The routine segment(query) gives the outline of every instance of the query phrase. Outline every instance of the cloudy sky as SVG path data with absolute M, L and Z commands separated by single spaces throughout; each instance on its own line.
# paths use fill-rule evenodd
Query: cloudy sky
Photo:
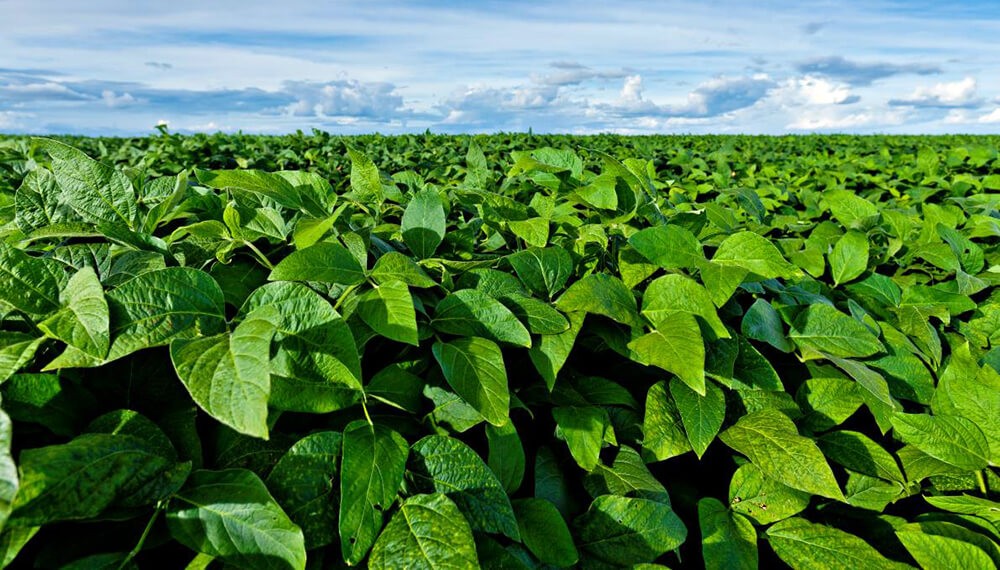
M 174 131 L 234 131 L 276 133 L 319 128 L 333 132 L 484 132 L 533 130 L 537 132 L 728 133 L 883 132 L 887 133 L 1000 132 L 1000 12 L 999 0 L 945 2 L 937 0 L 701 1 L 496 0 L 234 1 L 0 0 L 0 132 L 65 133 L 118 135 L 147 134 L 162 120 Z

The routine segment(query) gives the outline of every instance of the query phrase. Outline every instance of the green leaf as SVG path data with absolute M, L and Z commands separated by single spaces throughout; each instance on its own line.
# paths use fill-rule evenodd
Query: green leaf
M 920 530 L 912 529 L 896 531 L 896 536 L 921 567 L 926 569 L 947 568 L 960 568 L 966 570 L 992 570 L 996 567 L 989 555 L 983 550 L 975 545 L 955 538 L 931 534 L 926 534 Z
M 383 523 L 383 513 L 394 503 L 404 474 L 408 452 L 407 442 L 399 433 L 380 425 L 372 425 L 362 421 L 355 421 L 344 428 L 340 486 L 339 533 L 343 558 L 348 564 L 353 565 L 361 561 L 375 542 Z
M 302 529 L 306 548 L 309 550 L 331 544 L 337 535 L 337 516 L 338 490 L 335 486 L 338 474 L 338 458 L 342 443 L 342 436 L 339 432 L 325 431 L 311 434 L 297 441 L 275 465 L 268 476 L 266 483 L 273 496 L 292 521 Z
M 568 527 L 562 516 L 552 503 L 544 499 L 530 498 L 514 501 L 513 506 L 516 514 L 521 537 L 528 549 L 543 563 L 563 568 L 572 566 L 577 563 L 579 556 Z
M 374 202 L 381 203 L 384 198 L 383 188 L 381 182 L 381 176 L 377 167 L 367 155 L 349 146 L 347 150 L 351 163 L 350 178 L 350 187 L 360 202 Z
M 12 424 L 11 419 L 4 411 L 0 410 L 0 532 L 4 529 L 11 513 L 13 503 L 20 485 L 17 466 L 11 454 L 12 432 Z
M 38 324 L 38 328 L 49 336 L 76 348 L 89 355 L 102 359 L 107 355 L 110 343 L 109 311 L 103 288 L 94 270 L 88 266 L 76 273 L 69 281 L 59 297 L 64 308 Z
M 549 219 L 536 217 L 521 221 L 513 220 L 507 220 L 508 229 L 518 237 L 522 239 L 528 246 L 539 247 L 545 247 L 549 238 Z
M 171 501 L 166 517 L 171 536 L 181 543 L 197 552 L 218 558 L 237 567 L 269 569 L 305 569 L 306 553 L 302 531 L 289 518 L 269 493 L 263 482 L 252 472 L 241 469 L 228 469 L 220 471 L 194 471 L 185 486 Z
M 732 476 L 728 492 L 730 509 L 745 516 L 758 525 L 765 525 L 794 516 L 808 507 L 811 494 L 791 488 L 764 474 L 759 467 L 752 463 L 743 463 Z
M 173 462 L 161 455 L 155 447 L 143 440 L 133 436 L 101 433 L 82 435 L 65 444 L 25 450 L 21 453 L 18 463 L 21 475 L 20 488 L 16 496 L 10 521 L 20 525 L 43 525 L 51 522 L 94 518 L 119 501 L 135 493 L 173 466 Z
M 357 312 L 361 319 L 377 333 L 389 339 L 415 346 L 419 345 L 416 317 L 413 301 L 408 286 L 400 281 L 390 281 L 374 287 L 360 296 L 358 303 Z
M 509 422 L 501 427 L 487 425 L 485 429 L 489 448 L 488 459 L 488 465 L 500 481 L 507 492 L 512 494 L 520 487 L 525 471 L 525 455 L 521 440 L 513 422 Z
M 373 547 L 368 566 L 374 570 L 391 570 L 399 568 L 438 570 L 480 567 L 476 547 L 470 527 L 454 503 L 444 494 L 414 495 L 403 502 Z
M 224 299 L 222 291 L 209 274 L 192 268 L 171 267 L 143 273 L 127 281 L 107 294 L 111 318 L 112 341 L 107 360 L 114 360 L 145 348 L 165 345 L 176 339 L 187 339 L 221 332 L 224 326 Z
M 857 231 L 849 231 L 842 238 L 838 240 L 829 256 L 829 261 L 835 286 L 855 280 L 867 269 L 869 258 L 869 241 L 866 235 Z
M 692 268 L 697 268 L 704 264 L 705 260 L 701 244 L 691 232 L 679 226 L 669 224 L 643 229 L 629 237 L 629 244 L 645 258 L 665 269 Z
M 572 284 L 560 297 L 556 303 L 557 308 L 564 312 L 572 312 L 577 311 L 601 315 L 623 324 L 636 327 L 642 326 L 642 322 L 637 315 L 637 303 L 632 293 L 618 278 L 602 273 L 588 275 Z
M 577 544 L 580 549 L 597 560 L 616 565 L 629 565 L 651 562 L 667 552 L 681 545 L 687 537 L 687 528 L 669 505 L 650 499 L 605 495 L 596 498 L 585 513 L 576 520 Z
M 812 523 L 800 518 L 792 518 L 780 522 L 769 528 L 766 534 L 768 541 L 778 556 L 793 568 L 876 568 L 889 570 L 909 568 L 909 566 L 889 560 L 860 538 L 844 531 L 828 526 Z
M 704 394 L 706 389 L 705 382 L 705 348 L 699 327 L 693 316 L 687 313 L 677 313 L 674 318 L 663 324 L 662 328 L 642 336 L 628 344 L 628 348 L 634 352 L 637 361 L 642 364 L 656 366 L 675 374 L 698 394 Z
M 421 288 L 428 288 L 433 287 L 437 284 L 427 275 L 421 267 L 408 257 L 398 252 L 393 251 L 383 254 L 375 263 L 370 274 L 377 284 L 382 284 L 397 281 L 401 281 L 412 287 Z
M 550 299 L 564 287 L 572 273 L 574 267 L 572 257 L 565 249 L 558 247 L 536 248 L 535 247 L 516 252 L 505 258 L 510 263 L 521 282 L 533 292 L 539 295 L 543 295 Z
M 724 421 L 726 408 L 725 397 L 721 389 L 713 383 L 706 384 L 706 394 L 699 395 L 685 383 L 675 379 L 669 383 L 670 391 L 679 412 L 684 428 L 693 449 L 700 460 L 709 445 L 715 438 Z
M 405 210 L 400 223 L 403 239 L 407 246 L 417 258 L 424 259 L 431 257 L 444 239 L 446 228 L 446 215 L 440 195 L 434 189 L 427 189 L 414 194 Z
M 657 329 L 666 327 L 679 311 L 703 318 L 718 338 L 729 338 L 730 334 L 718 316 L 714 305 L 707 291 L 700 285 L 685 276 L 673 274 L 661 277 L 651 282 L 643 294 L 642 312 Z
M 661 381 L 650 387 L 646 398 L 642 429 L 643 435 L 642 445 L 644 452 L 656 461 L 662 461 L 683 454 L 692 449 L 684 430 L 680 414 L 673 399 L 668 396 L 666 388 L 666 383 Z
M 16 332 L 0 331 L 0 383 L 4 382 L 26 365 L 34 358 L 36 351 L 45 339 L 44 337 L 34 338 L 30 335 Z
M 43 169 L 36 169 L 27 173 L 24 177 L 14 196 L 14 206 L 15 210 L 14 221 L 18 228 L 27 234 L 31 234 L 36 230 L 67 221 L 66 218 L 72 215 L 61 194 L 61 190 L 57 185 L 56 178 L 50 171 Z
M 570 325 L 567 331 L 557 334 L 544 334 L 538 337 L 529 351 L 529 357 L 550 391 L 554 388 L 559 372 L 565 364 L 575 344 L 576 338 L 582 327 L 586 314 L 581 312 L 574 312 L 566 315 Z
M 850 229 L 866 229 L 879 218 L 879 210 L 875 205 L 859 196 L 855 192 L 846 190 L 827 190 L 822 196 L 834 217 L 841 225 Z
M 909 414 L 897 413 L 892 418 L 893 431 L 902 441 L 915 447 L 933 458 L 963 470 L 970 471 L 982 469 L 988 466 L 990 449 L 988 442 L 980 429 L 970 420 L 957 416 L 934 416 L 926 414 Z
M 317 293 L 302 284 L 287 282 L 276 282 L 257 288 L 241 309 L 241 315 L 247 315 L 260 307 L 273 306 L 277 311 L 279 319 L 271 347 L 271 395 L 269 402 L 271 406 L 282 410 L 323 413 L 345 408 L 357 402 L 362 392 L 360 357 L 351 330 L 333 307 Z
M 570 328 L 570 324 L 566 317 L 554 308 L 550 304 L 535 298 L 515 294 L 503 297 L 501 301 L 527 328 L 530 333 L 542 335 L 556 335 L 565 332 Z
M 80 216 L 93 223 L 107 222 L 111 223 L 122 222 L 131 229 L 135 229 L 137 218 L 137 204 L 135 192 L 130 181 L 123 173 L 112 167 L 91 159 L 82 152 L 62 143 L 49 139 L 34 139 L 35 144 L 52 158 L 51 164 L 58 184 L 66 201 Z
M 713 263 L 720 266 L 739 268 L 758 275 L 766 279 L 781 277 L 788 278 L 794 277 L 800 274 L 799 270 L 785 259 L 775 245 L 770 240 L 752 232 L 744 231 L 732 235 L 725 239 L 719 246 L 712 259 Z
M 593 470 L 599 459 L 599 454 L 604 442 L 605 434 L 611 424 L 608 414 L 603 408 L 591 406 L 589 407 L 557 407 L 552 410 L 552 414 L 560 431 L 568 446 L 572 456 L 581 467 L 588 472 Z
M 312 281 L 345 285 L 356 285 L 364 282 L 365 277 L 364 270 L 353 255 L 342 245 L 331 242 L 321 242 L 301 250 L 293 252 L 276 265 L 267 279 L 274 281 Z
M 490 190 L 493 180 L 493 175 L 482 149 L 478 143 L 474 140 L 469 143 L 467 152 L 465 156 L 466 168 L 465 184 L 473 188 L 485 190 Z
M 735 424 L 720 435 L 720 439 L 728 446 L 745 455 L 767 475 L 792 488 L 841 501 L 845 500 L 833 473 L 820 450 L 813 441 L 799 435 L 795 425 L 787 416 L 773 409 L 764 409 L 743 416 Z
M 706 568 L 717 568 L 754 570 L 758 569 L 757 535 L 753 525 L 742 515 L 730 511 L 717 499 L 706 497 L 698 501 L 699 522 L 702 538 L 702 553 Z
M 271 342 L 280 318 L 274 307 L 261 307 L 248 315 L 231 333 L 193 340 L 174 340 L 170 346 L 170 355 L 177 374 L 195 402 L 213 418 L 242 434 L 268 439 L 268 402 L 270 395 L 270 381 L 269 358 Z
M 293 209 L 300 209 L 302 205 L 301 197 L 296 187 L 280 175 L 256 170 L 226 170 L 208 171 L 196 170 L 198 182 L 211 188 L 234 190 L 268 198 L 282 206 Z
M 817 442 L 826 457 L 841 465 L 856 472 L 890 481 L 905 483 L 906 480 L 892 455 L 861 432 L 843 430 L 830 432 L 821 436 Z
M 701 269 L 701 278 L 715 305 L 721 307 L 727 302 L 736 290 L 748 276 L 749 272 L 744 268 L 708 262 Z
M 60 308 L 60 291 L 66 280 L 65 272 L 60 264 L 52 259 L 31 257 L 19 249 L 15 249 L 6 243 L 0 242 L 0 301 L 27 313 L 35 315 L 45 315 Z
M 510 401 L 507 383 L 507 376 L 502 353 L 497 345 L 486 339 L 471 337 L 458 339 L 447 343 L 438 342 L 433 345 L 432 351 L 448 383 L 461 398 L 482 414 L 486 421 L 496 426 L 507 424 Z
M 584 480 L 584 488 L 594 497 L 607 494 L 626 496 L 640 495 L 666 503 L 670 505 L 670 499 L 665 488 L 651 473 L 639 453 L 628 446 L 622 446 L 610 468 L 600 464 Z
M 825 353 L 839 357 L 866 357 L 886 350 L 881 342 L 860 322 L 842 313 L 830 305 L 822 304 L 812 304 L 800 313 L 792 325 L 789 337 L 804 351 Z
M 747 338 L 764 342 L 783 352 L 790 352 L 795 348 L 785 335 L 780 315 L 768 301 L 758 298 L 745 313 L 741 322 L 741 331 Z
M 463 336 L 487 338 L 496 342 L 508 343 L 525 347 L 531 347 L 531 338 L 527 329 L 508 308 L 488 295 L 476 289 L 463 289 L 446 296 L 436 307 L 432 324 L 439 332 Z
M 980 367 L 970 353 L 968 343 L 953 347 L 951 358 L 947 367 L 941 375 L 931 403 L 934 413 L 944 415 L 957 415 L 971 420 L 986 436 L 990 449 L 990 462 L 994 465 L 1000 464 L 1000 374 L 990 366 Z
M 444 436 L 428 436 L 413 444 L 411 451 L 411 469 L 418 485 L 424 490 L 446 494 L 457 506 L 474 531 L 503 534 L 515 540 L 520 540 L 515 516 L 509 499 L 500 482 L 475 451 L 459 440 Z

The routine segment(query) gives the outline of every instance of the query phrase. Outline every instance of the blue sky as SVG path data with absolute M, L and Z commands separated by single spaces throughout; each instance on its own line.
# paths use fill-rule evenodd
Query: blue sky
M 577 133 L 793 133 L 826 132 L 885 133 L 1000 133 L 1000 0 L 955 2 L 905 1 L 630 1 L 416 1 L 388 0 L 323 2 L 295 0 L 272 2 L 228 1 L 0 0 L 0 132 L 146 135 L 161 121 L 177 132 L 230 131 L 277 133 L 318 128 L 340 133 L 535 131 Z

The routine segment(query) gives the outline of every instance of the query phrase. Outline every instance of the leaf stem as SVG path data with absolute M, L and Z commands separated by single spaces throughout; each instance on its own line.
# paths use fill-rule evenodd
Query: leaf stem
M 268 260 L 260 250 L 249 241 L 245 240 L 242 240 L 244 245 L 250 248 L 251 250 L 263 265 L 270 270 L 274 270 L 274 265 Z
M 988 494 L 988 490 L 984 473 L 984 470 L 977 470 L 976 473 L 976 477 L 979 488 L 985 498 Z
M 155 509 L 140 537 L 136 545 L 121 562 L 118 568 L 120 570 L 124 568 L 141 552 L 142 548 L 150 533 L 160 513 L 166 505 L 165 501 L 159 501 L 156 505 Z
M 354 284 L 356 285 L 351 285 L 346 288 L 337 299 L 333 307 L 337 311 L 341 305 L 346 299 L 349 294 L 358 288 L 361 284 Z
M 369 414 L 366 403 L 364 400 L 361 403 L 363 411 L 364 414 L 366 419 L 370 426 L 374 426 L 374 424 Z

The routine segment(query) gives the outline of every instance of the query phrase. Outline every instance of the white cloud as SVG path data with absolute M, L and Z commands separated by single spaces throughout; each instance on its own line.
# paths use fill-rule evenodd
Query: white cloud
M 787 129 L 794 130 L 816 131 L 825 130 L 848 130 L 869 127 L 888 126 L 902 124 L 905 119 L 905 114 L 898 112 L 889 113 L 873 110 L 843 114 L 827 111 L 826 112 L 803 114 L 785 126 Z
M 967 107 L 975 107 L 982 103 L 977 96 L 977 80 L 973 77 L 969 76 L 958 81 L 937 83 L 931 86 L 919 86 L 907 97 L 889 100 L 890 105 L 922 107 L 940 107 L 944 108 Z
M 1000 106 L 984 114 L 976 114 L 966 109 L 952 109 L 942 120 L 943 124 L 954 125 L 970 125 L 974 124 L 987 125 L 996 124 L 1000 123 Z
M 995 124 L 1000 123 L 1000 107 L 998 107 L 986 114 L 981 116 L 976 121 L 981 124 Z
M 824 78 L 807 75 L 799 78 L 791 78 L 784 81 L 778 90 L 777 96 L 783 98 L 789 106 L 795 104 L 810 105 L 838 105 L 856 102 L 859 98 L 851 93 L 851 89 L 848 85 L 834 82 Z
M 124 92 L 119 95 L 112 90 L 103 90 L 100 97 L 107 107 L 114 108 L 129 106 L 137 102 L 137 99 L 127 92 Z
M 289 115 L 301 117 L 357 117 L 375 120 L 387 120 L 404 114 L 403 97 L 397 93 L 396 87 L 392 83 L 380 82 L 363 82 L 353 79 L 341 79 L 323 83 L 296 81 L 286 81 L 282 89 L 297 100 L 285 108 Z

